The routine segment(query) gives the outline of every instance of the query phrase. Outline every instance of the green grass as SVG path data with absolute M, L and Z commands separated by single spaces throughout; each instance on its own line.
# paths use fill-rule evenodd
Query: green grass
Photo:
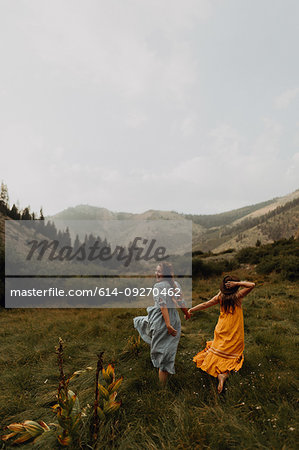
M 298 393 L 296 349 L 298 342 L 298 323 L 297 300 L 298 283 L 282 282 L 273 275 L 267 278 L 241 270 L 234 272 L 240 277 L 257 281 L 257 286 L 244 302 L 245 336 L 245 360 L 242 369 L 228 378 L 223 395 L 218 397 L 216 379 L 197 369 L 192 361 L 193 355 L 203 348 L 207 339 L 212 339 L 219 313 L 218 306 L 197 314 L 188 322 L 182 324 L 183 333 L 176 358 L 176 374 L 170 378 L 167 388 L 161 389 L 157 381 L 157 371 L 152 366 L 149 355 L 149 347 L 143 342 L 138 356 L 125 350 L 129 336 L 137 334 L 133 327 L 132 320 L 134 316 L 146 314 L 144 310 L 2 310 L 0 316 L 0 338 L 2 343 L 0 357 L 0 406 L 1 428 L 10 423 L 27 419 L 53 421 L 53 414 L 50 407 L 55 401 L 58 379 L 55 348 L 61 335 L 65 343 L 65 372 L 69 374 L 87 366 L 96 367 L 96 353 L 104 351 L 104 364 L 114 363 L 117 377 L 124 376 L 117 398 L 122 400 L 120 411 L 100 430 L 100 439 L 96 448 L 147 449 L 232 449 L 295 449 L 298 441 L 298 424 L 297 417 Z M 93 403 L 95 371 L 90 371 L 72 382 L 71 387 L 78 394 L 82 406 Z M 193 284 L 193 304 L 208 299 L 218 291 L 219 278 L 207 280 L 196 279 Z M 90 423 L 88 417 L 81 431 L 82 448 L 87 448 Z M 46 441 L 41 448 L 55 449 L 55 441 Z M 33 448 L 31 444 L 23 448 Z

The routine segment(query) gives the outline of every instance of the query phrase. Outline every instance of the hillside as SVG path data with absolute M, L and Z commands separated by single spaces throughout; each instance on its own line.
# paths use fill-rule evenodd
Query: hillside
M 246 246 L 254 246 L 258 239 L 262 243 L 269 243 L 282 238 L 287 238 L 299 232 L 299 189 L 285 196 L 214 215 L 198 215 L 184 214 L 173 211 L 150 210 L 140 213 L 113 212 L 108 209 L 85 205 L 81 205 L 64 210 L 53 216 L 46 217 L 55 222 L 59 220 L 61 228 L 69 225 L 69 220 L 91 220 L 96 219 L 100 220 L 115 219 L 148 220 L 193 220 L 193 250 L 221 252 L 229 248 L 239 249 Z
M 1 246 L 4 242 L 5 236 L 5 219 L 10 219 L 2 213 L 0 211 L 0 244 Z
M 274 199 L 267 201 L 244 207 L 237 209 L 216 214 L 206 215 L 195 215 L 189 214 L 184 216 L 191 220 L 195 223 L 200 225 L 208 229 L 228 225 L 243 219 L 245 217 L 249 216 L 255 212 L 261 211 L 261 210 L 273 207 L 275 208 L 276 203 L 278 199 L 274 197 Z
M 257 208 L 250 213 L 240 219 L 237 220 L 233 222 L 233 225 L 237 225 L 239 223 L 243 220 L 256 218 L 267 214 L 272 211 L 273 211 L 277 208 L 281 207 L 299 198 L 299 189 L 285 196 L 278 198 L 274 199 L 274 201 L 263 207 Z
M 68 208 L 52 216 L 47 216 L 46 219 L 54 221 L 58 228 L 65 229 L 74 220 L 117 220 L 121 219 L 137 221 L 150 220 L 193 220 L 193 252 L 198 250 L 205 251 L 222 252 L 229 248 L 239 249 L 246 246 L 254 246 L 258 240 L 265 244 L 281 238 L 287 238 L 293 235 L 297 236 L 299 232 L 299 189 L 288 195 L 234 210 L 213 215 L 188 215 L 172 211 L 149 210 L 141 213 L 114 212 L 104 208 L 86 205 L 80 205 Z M 4 242 L 4 219 L 10 218 L 0 213 L 0 242 Z M 82 228 L 79 221 L 77 225 L 70 227 L 71 236 L 75 239 L 75 235 Z
M 299 228 L 299 197 L 292 201 L 284 204 L 273 209 L 262 215 L 247 217 L 242 220 L 229 226 L 210 229 L 193 241 L 193 251 L 199 250 L 207 251 L 211 250 L 218 252 L 226 250 L 230 248 L 239 249 L 248 246 L 254 246 L 258 239 L 263 244 L 270 243 L 278 239 L 287 238 L 291 236 L 295 236 Z
M 230 248 L 234 248 L 238 250 L 243 247 L 254 246 L 258 240 L 264 244 L 269 243 L 284 238 L 288 238 L 292 236 L 297 236 L 299 225 L 299 203 L 293 207 L 274 216 L 269 218 L 261 223 L 235 235 L 227 241 L 214 248 L 214 252 L 220 252 Z

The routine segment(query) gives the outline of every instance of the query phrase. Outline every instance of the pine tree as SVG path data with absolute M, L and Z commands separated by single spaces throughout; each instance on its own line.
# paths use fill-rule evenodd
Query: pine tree
M 59 231 L 58 229 L 57 239 L 59 242 L 59 247 L 62 247 L 63 245 L 63 234 L 60 229 Z
M 29 205 L 28 207 L 24 208 L 24 210 L 22 212 L 21 216 L 21 220 L 31 220 L 30 207 Z
M 20 220 L 20 214 L 16 205 L 14 203 L 10 211 L 9 215 L 12 219 L 16 220 Z
M 76 252 L 81 245 L 81 243 L 78 235 L 77 233 L 74 243 L 74 248 L 73 246 L 74 253 Z
M 62 240 L 62 246 L 71 246 L 71 238 L 69 228 L 68 226 L 64 232 L 63 231 Z
M 1 184 L 0 201 L 0 212 L 7 214 L 9 210 L 9 199 L 7 186 L 2 180 Z
M 41 206 L 40 211 L 40 215 L 39 220 L 44 220 L 43 210 Z

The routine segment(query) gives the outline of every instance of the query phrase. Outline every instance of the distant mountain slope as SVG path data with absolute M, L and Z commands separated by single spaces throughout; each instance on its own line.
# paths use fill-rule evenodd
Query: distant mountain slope
M 294 199 L 290 201 L 283 200 L 275 203 L 275 207 L 263 208 L 259 213 L 257 211 L 244 217 L 242 220 L 237 220 L 230 225 L 211 229 L 207 229 L 205 233 L 195 238 L 193 242 L 193 250 L 220 252 L 230 248 L 239 249 L 246 246 L 251 246 L 256 244 L 259 239 L 263 244 L 269 243 L 282 238 L 288 238 L 296 234 L 299 227 L 299 191 L 296 191 L 298 195 L 289 197 Z
M 122 213 L 114 213 L 105 208 L 96 207 L 87 205 L 79 205 L 75 207 L 70 207 L 52 216 L 47 216 L 46 219 L 54 219 L 65 220 L 63 219 L 72 220 L 91 220 L 98 219 L 102 220 L 113 219 L 117 219 L 117 215 Z
M 250 213 L 249 213 L 241 218 L 234 221 L 233 224 L 235 225 L 241 222 L 242 220 L 249 219 L 261 216 L 266 214 L 276 209 L 277 208 L 282 206 L 299 198 L 299 189 L 287 195 L 279 198 L 276 198 L 271 201 L 270 201 L 268 205 L 265 204 L 263 208 L 261 203 L 260 205 L 261 205 L 260 209 L 256 208 Z
M 113 219 L 130 219 L 151 220 L 164 219 L 181 220 L 185 219 L 185 216 L 174 211 L 169 211 L 149 210 L 142 213 L 113 212 L 105 208 L 96 207 L 87 205 L 80 205 L 68 208 L 52 216 L 46 217 L 50 219 L 68 220 L 72 219 L 79 220 L 85 219 L 86 220 L 91 220 L 96 219 L 100 220 Z
M 235 235 L 218 246 L 213 248 L 213 252 L 220 252 L 230 248 L 238 250 L 244 247 L 251 246 L 255 246 L 258 239 L 262 244 L 271 243 L 276 240 L 293 236 L 297 237 L 299 228 L 299 203 L 288 210 L 284 211 L 273 216 L 262 222 L 261 223 Z
M 241 220 L 252 213 L 276 204 L 278 198 L 274 198 L 274 199 L 256 204 L 225 212 L 216 214 L 206 215 L 195 215 L 189 214 L 184 216 L 189 219 L 190 219 L 194 222 L 206 228 L 210 228 L 223 226 L 228 225 L 234 222 L 234 221 Z
M 211 251 L 218 252 L 231 248 L 237 249 L 249 245 L 255 245 L 258 239 L 263 243 L 268 243 L 278 239 L 297 234 L 299 229 L 299 217 L 298 213 L 299 203 L 299 189 L 288 195 L 223 213 L 212 215 L 199 215 L 183 214 L 172 211 L 149 210 L 142 213 L 113 212 L 108 209 L 85 205 L 81 205 L 64 210 L 53 216 L 47 218 L 53 220 L 59 219 L 65 228 L 69 219 L 87 220 L 98 219 L 100 220 L 113 219 L 148 220 L 162 219 L 167 220 L 193 220 L 193 250 Z

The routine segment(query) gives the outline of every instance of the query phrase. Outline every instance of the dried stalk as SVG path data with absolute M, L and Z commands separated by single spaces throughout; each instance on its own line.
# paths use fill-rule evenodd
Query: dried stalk
M 65 398 L 68 399 L 68 392 L 66 380 L 63 367 L 63 346 L 64 342 L 63 342 L 62 338 L 59 338 L 59 344 L 56 348 L 57 357 L 60 374 L 59 379 L 58 393 L 58 397 L 59 399 L 61 389 L 62 390 L 63 388 L 65 393 Z
M 99 405 L 99 375 L 103 368 L 103 353 L 105 352 L 102 352 L 97 355 L 98 357 L 96 373 L 95 388 L 95 392 L 94 413 L 94 431 L 93 438 L 95 443 L 98 437 L 99 422 L 98 413 L 97 409 Z

